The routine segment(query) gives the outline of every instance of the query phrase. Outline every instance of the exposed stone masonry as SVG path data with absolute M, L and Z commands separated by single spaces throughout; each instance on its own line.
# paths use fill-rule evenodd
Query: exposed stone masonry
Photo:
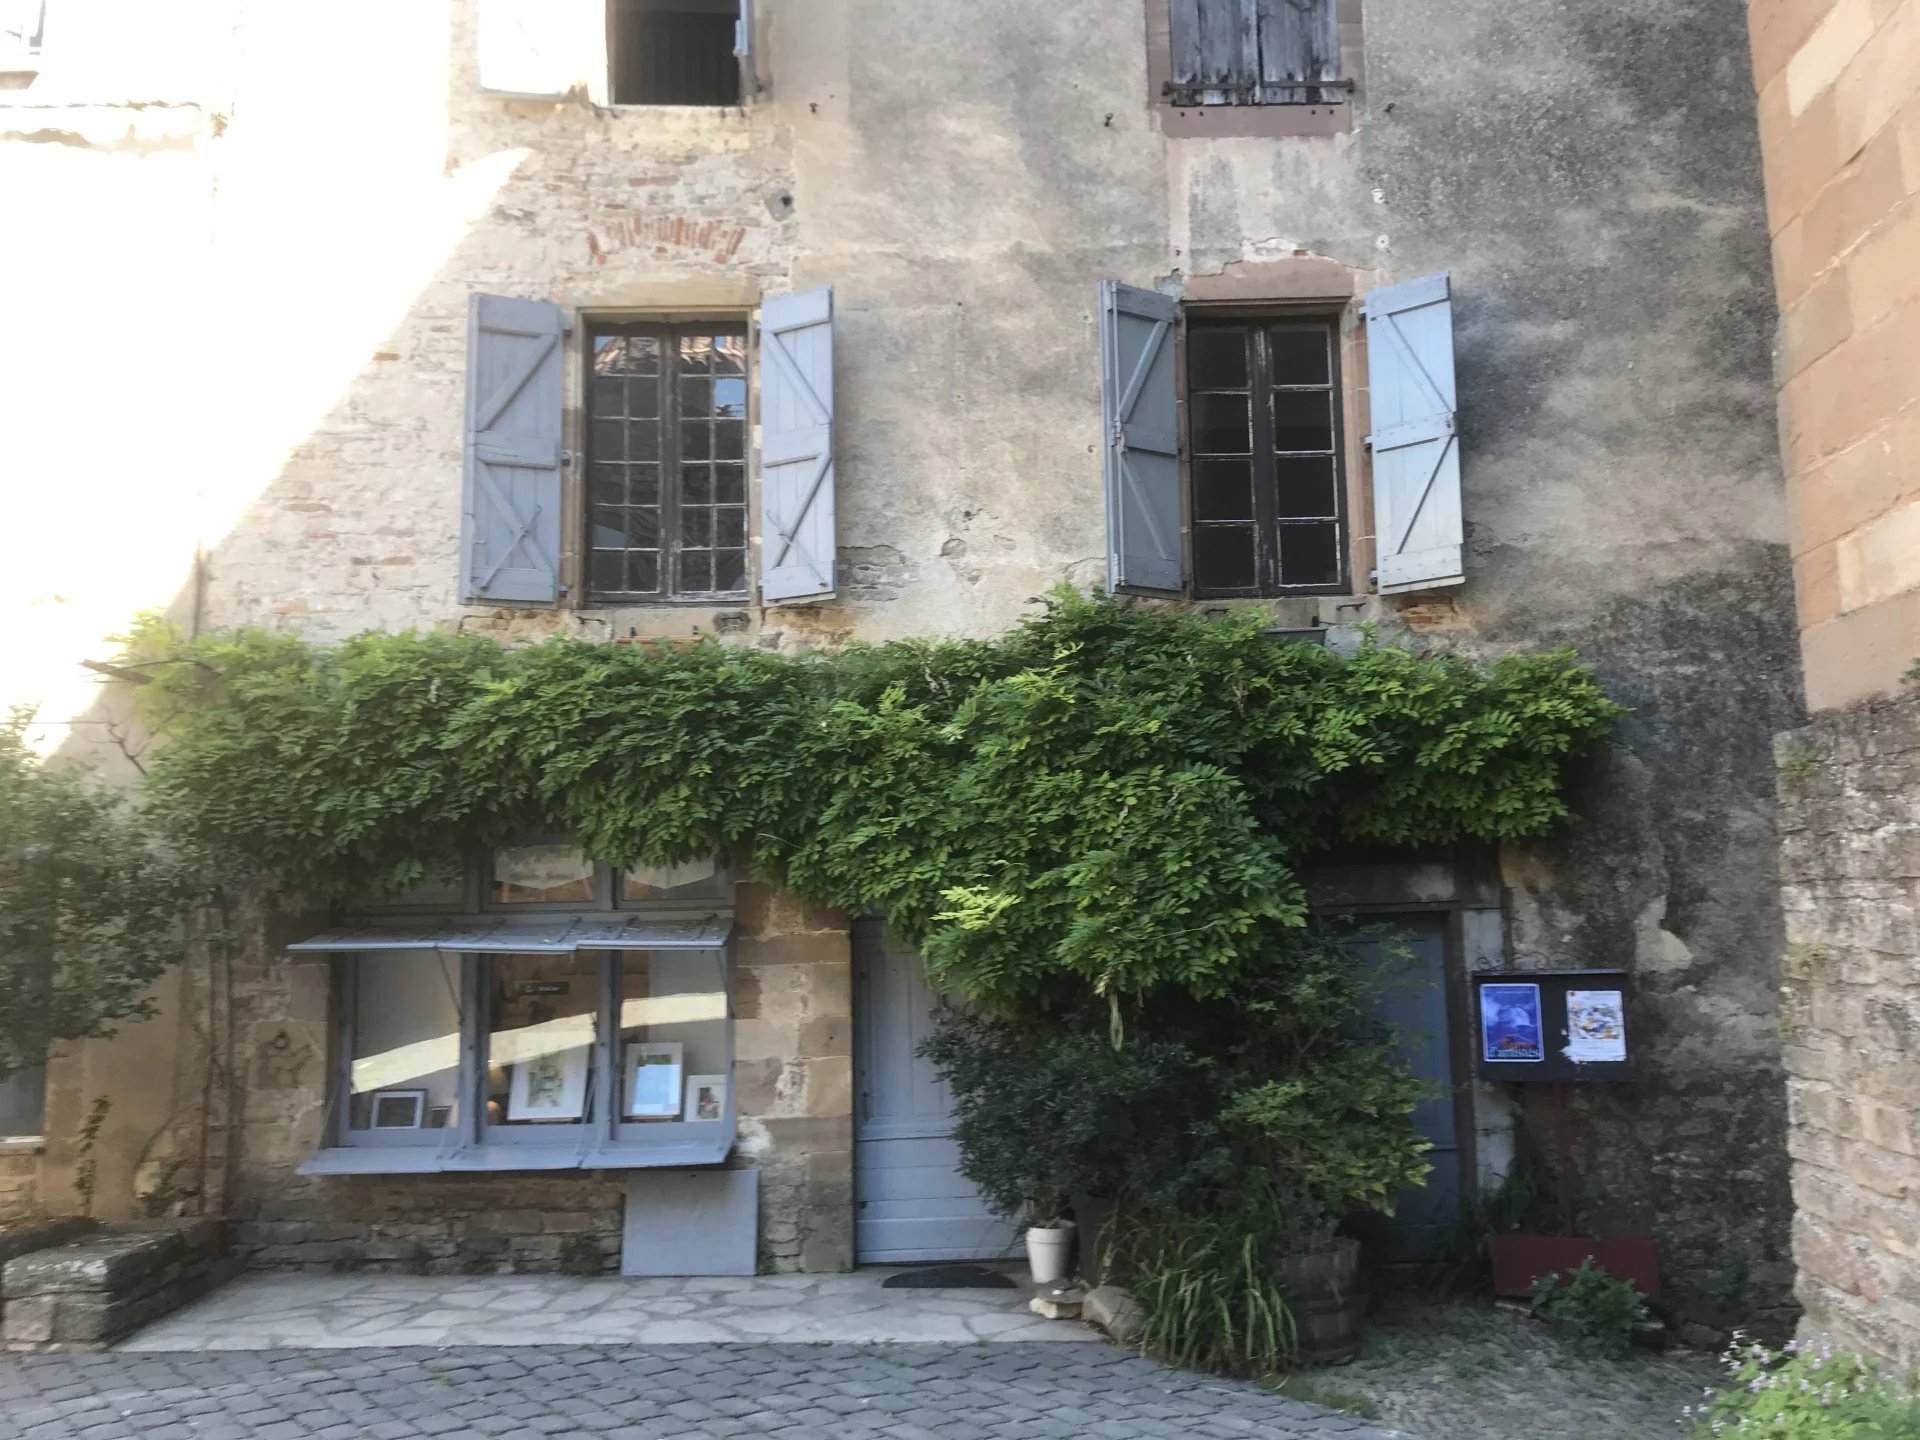
M 1782 881 L 1788 938 L 1784 1057 L 1789 1074 L 1798 1291 L 1808 1327 L 1888 1358 L 1906 1370 L 1920 1365 L 1920 806 L 1920 695 L 1908 694 L 1823 714 L 1775 744 L 1781 777 Z

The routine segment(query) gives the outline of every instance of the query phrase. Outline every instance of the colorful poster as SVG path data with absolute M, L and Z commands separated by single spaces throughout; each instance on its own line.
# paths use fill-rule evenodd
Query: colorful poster
M 1623 1062 L 1627 1059 L 1623 997 L 1622 992 L 1615 990 L 1571 990 L 1568 994 L 1568 1043 L 1564 1052 L 1569 1059 L 1581 1063 L 1604 1062 Z
M 1545 1059 L 1540 986 L 1536 984 L 1487 983 L 1480 989 L 1483 1056 L 1487 1062 L 1539 1062 Z

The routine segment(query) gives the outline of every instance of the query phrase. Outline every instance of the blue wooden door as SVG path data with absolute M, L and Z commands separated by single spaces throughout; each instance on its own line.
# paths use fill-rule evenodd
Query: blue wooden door
M 1443 916 L 1416 915 L 1387 918 L 1385 922 L 1401 932 L 1400 944 L 1384 949 L 1379 943 L 1358 945 L 1379 978 L 1375 1016 L 1398 1031 L 1400 1048 L 1411 1061 L 1416 1075 L 1430 1083 L 1434 1093 L 1416 1108 L 1415 1123 L 1433 1147 L 1426 1156 L 1433 1169 L 1425 1186 L 1404 1192 L 1392 1218 L 1371 1212 L 1356 1224 L 1370 1262 L 1384 1264 L 1418 1262 L 1436 1257 L 1461 1219 L 1462 1157 L 1457 1135 Z
M 855 1182 L 857 1258 L 864 1263 L 991 1259 L 1014 1253 L 1016 1227 L 992 1214 L 973 1185 L 960 1173 L 948 1090 L 917 1050 L 933 1029 L 942 1001 L 927 988 L 922 960 L 914 951 L 888 944 L 878 924 L 862 921 L 855 931 Z

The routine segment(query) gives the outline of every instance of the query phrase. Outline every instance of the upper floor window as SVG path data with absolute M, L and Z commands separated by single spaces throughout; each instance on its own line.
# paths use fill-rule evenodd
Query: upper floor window
M 608 34 L 611 101 L 617 104 L 729 106 L 742 104 L 745 9 L 740 0 L 610 0 Z
M 688 324 L 595 324 L 590 332 L 590 372 L 587 401 L 588 585 L 592 600 L 627 603 L 689 598 L 743 597 L 747 588 L 747 494 L 746 461 L 747 362 L 745 325 L 705 321 Z
M 42 47 L 45 17 L 46 0 L 0 0 L 0 72 L 33 72 L 39 68 L 38 57 Z
M 1189 320 L 1186 361 L 1194 594 L 1205 597 L 1252 596 L 1343 588 L 1345 581 L 1345 506 L 1338 419 L 1338 336 L 1333 321 L 1322 318 Z
M 1339 101 L 1351 83 L 1341 77 L 1338 0 L 1168 0 L 1169 64 L 1166 97 L 1175 106 L 1278 105 L 1320 105 Z

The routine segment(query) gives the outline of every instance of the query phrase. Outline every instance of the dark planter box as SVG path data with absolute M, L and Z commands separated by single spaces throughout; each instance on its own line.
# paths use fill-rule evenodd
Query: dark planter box
M 1488 1238 L 1495 1296 L 1530 1299 L 1534 1281 L 1543 1274 L 1573 1271 L 1589 1258 L 1614 1277 L 1634 1283 L 1648 1299 L 1659 1299 L 1657 1257 L 1651 1239 L 1598 1239 L 1530 1234 L 1495 1234 Z

